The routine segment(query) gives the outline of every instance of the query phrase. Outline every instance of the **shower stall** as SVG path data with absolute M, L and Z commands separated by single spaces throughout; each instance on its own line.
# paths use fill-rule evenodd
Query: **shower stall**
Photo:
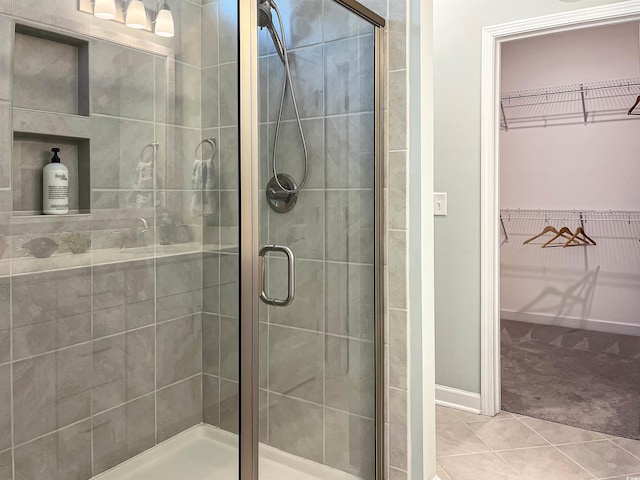
M 384 470 L 383 186 L 381 73 L 384 19 L 354 0 L 0 0 L 0 393 L 0 480 L 265 479 L 269 480 L 382 479 Z M 42 215 L 42 171 L 55 147 L 69 171 L 69 215 Z

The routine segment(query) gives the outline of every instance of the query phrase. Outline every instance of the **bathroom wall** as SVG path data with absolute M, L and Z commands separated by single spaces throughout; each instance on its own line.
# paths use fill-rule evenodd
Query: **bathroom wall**
M 435 135 L 435 191 L 448 192 L 448 216 L 436 218 L 435 244 L 436 324 L 436 382 L 441 385 L 476 393 L 480 390 L 480 224 L 479 216 L 480 190 L 480 130 L 481 36 L 483 27 L 555 13 L 617 2 L 609 0 L 585 0 L 578 2 L 564 2 L 556 0 L 524 0 L 516 2 L 505 0 L 476 1 L 468 0 L 436 0 L 434 4 Z
M 202 236 L 201 195 L 191 187 L 191 171 L 195 148 L 201 137 L 200 3 L 170 1 L 176 21 L 176 38 L 164 39 L 77 11 L 77 1 L 0 1 L 0 246 L 0 293 L 0 479 L 85 480 L 202 421 L 202 319 Z M 91 162 L 86 186 L 90 188 L 90 211 L 61 217 L 48 217 L 13 211 L 21 198 L 32 198 L 39 182 L 20 183 L 20 175 L 34 175 L 46 161 L 34 162 L 33 154 L 41 154 L 67 136 L 72 150 L 76 133 L 84 136 L 90 148 L 61 152 L 63 161 Z M 63 48 L 59 57 L 46 59 L 36 48 L 18 54 L 19 74 L 12 79 L 14 21 L 88 40 L 90 107 L 86 116 L 42 112 L 59 112 L 60 93 L 75 88 L 63 75 L 47 82 L 50 74 L 75 70 Z M 50 258 L 35 258 L 29 251 L 29 241 L 44 237 L 61 244 Z M 169 214 L 169 223 L 181 232 L 179 243 L 160 246 L 159 220 Z M 33 149 L 25 141 L 12 142 L 12 125 L 21 131 L 34 132 L 39 144 Z M 138 182 L 140 162 L 154 162 L 151 185 Z M 25 104 L 20 91 L 31 90 L 39 104 Z M 71 252 L 88 239 L 92 242 L 86 253 Z M 157 157 L 149 143 L 158 142 Z
M 511 240 L 501 245 L 501 318 L 550 323 L 618 333 L 640 334 L 640 320 L 637 315 L 640 303 L 637 293 L 640 283 L 639 245 L 640 226 L 623 221 L 587 222 L 585 231 L 599 244 L 593 248 L 542 249 L 531 245 L 523 246 L 523 241 L 536 235 L 547 225 L 544 221 L 513 220 L 505 223 Z M 607 98 L 605 108 L 622 110 L 621 115 L 605 117 L 599 112 L 592 113 L 586 126 L 578 119 L 577 124 L 504 130 L 500 134 L 501 168 L 501 204 L 502 208 L 633 210 L 640 209 L 640 194 L 633 179 L 640 177 L 640 166 L 637 159 L 640 139 L 637 134 L 640 123 L 625 113 L 637 98 L 637 94 Z M 552 86 L 640 77 L 640 30 L 638 21 L 507 42 L 502 48 L 502 87 L 504 92 Z M 574 229 L 580 224 L 560 221 L 550 224 Z M 604 106 L 587 95 L 587 107 Z

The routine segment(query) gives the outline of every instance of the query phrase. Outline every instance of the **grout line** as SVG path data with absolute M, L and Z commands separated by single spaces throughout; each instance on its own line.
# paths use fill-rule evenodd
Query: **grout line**
M 476 434 L 476 432 L 471 429 L 467 424 L 463 422 L 468 429 L 474 433 L 474 435 L 482 441 L 490 448 L 491 452 L 495 454 L 501 461 L 507 465 L 514 471 L 515 471 L 519 476 L 521 472 L 518 471 L 515 467 L 505 460 L 503 456 L 499 454 L 497 450 L 492 447 L 489 443 L 484 441 L 480 436 Z
M 286 328 L 294 330 L 308 333 L 319 334 L 323 336 L 336 338 L 345 339 L 371 345 L 375 341 L 366 339 L 331 333 L 320 330 L 316 330 L 305 328 L 282 324 L 274 323 L 270 323 L 270 326 L 273 327 Z M 406 389 L 398 388 L 398 390 L 404 390 Z
M 322 197 L 321 202 L 323 213 L 321 221 L 322 225 L 322 292 L 323 296 L 321 309 L 322 313 L 322 335 L 321 339 L 322 353 L 322 371 L 323 379 L 322 383 L 323 393 L 322 402 L 323 406 L 322 413 L 322 443 L 323 463 L 327 464 L 326 437 L 327 431 L 326 427 L 327 419 L 327 400 L 326 385 L 327 381 L 326 370 L 327 348 L 327 324 L 326 311 L 327 293 L 326 291 L 327 273 L 327 195 L 326 192 Z M 322 126 L 321 132 L 323 149 L 322 173 L 323 181 L 322 183 L 326 190 L 327 177 L 326 124 L 327 102 L 326 103 L 327 84 L 325 63 L 326 57 L 326 45 L 323 27 L 322 31 L 320 48 L 322 53 L 321 55 L 322 89 L 322 111 L 323 115 L 321 120 Z M 325 2 L 323 2 L 321 17 L 324 22 L 325 14 Z M 347 292 L 348 290 L 348 268 L 347 270 Z M 345 232 L 348 238 L 349 233 L 348 230 Z M 347 342 L 347 353 L 349 346 Z
M 14 450 L 22 447 L 33 442 L 40 440 L 50 435 L 57 434 L 63 430 L 76 426 L 91 419 L 92 418 L 88 416 L 62 427 L 56 428 L 56 429 L 28 440 L 28 441 L 23 442 L 15 445 Z
M 604 441 L 604 438 L 599 440 L 587 441 L 583 442 L 579 442 L 563 444 L 556 444 L 550 443 L 547 445 L 536 446 L 530 447 L 525 447 L 511 448 L 496 450 L 503 452 L 510 451 L 514 451 L 527 449 L 534 448 L 542 448 L 550 446 L 558 447 L 562 446 L 581 445 L 596 443 Z
M 220 252 L 215 260 L 217 264 L 217 321 L 217 335 L 218 361 L 217 369 L 218 377 L 216 381 L 217 387 L 216 409 L 214 421 L 219 428 L 222 423 L 222 382 L 221 378 L 222 368 L 222 319 L 221 315 L 222 309 L 222 252 Z M 218 146 L 221 150 L 226 131 L 222 123 L 221 93 L 220 42 L 220 5 L 217 1 L 214 6 L 217 23 L 216 37 L 217 47 L 215 53 L 215 65 L 218 71 L 217 78 L 217 85 L 215 93 L 217 109 L 215 113 L 215 119 L 217 124 Z M 222 178 L 225 166 L 223 162 L 223 157 L 220 151 L 216 152 L 218 171 L 218 175 L 217 184 L 218 188 L 217 197 L 217 207 L 218 220 L 221 220 L 222 210 Z M 222 229 L 219 227 L 216 233 L 218 245 L 222 245 Z M 237 262 L 238 266 L 240 262 L 240 250 L 238 245 Z M 240 340 L 238 343 L 238 356 L 240 356 Z M 237 127 L 239 135 L 239 118 Z M 240 369 L 240 358 L 237 365 Z M 238 403 L 240 403 L 240 397 L 238 394 Z M 238 169 L 240 165 L 240 161 L 238 159 Z M 238 322 L 238 330 L 240 325 Z
M 202 374 L 200 372 L 196 372 L 196 373 L 184 378 L 183 378 L 171 383 L 157 389 L 157 393 L 158 392 L 168 389 L 177 385 L 177 384 L 191 380 Z
M 158 282 L 158 269 L 157 246 L 154 246 L 153 265 L 153 290 L 154 294 L 153 299 L 154 311 L 153 309 L 154 349 L 154 390 L 153 394 L 154 398 L 154 445 L 158 445 L 158 401 L 157 397 L 158 385 L 158 343 L 157 336 L 158 324 L 157 320 L 158 302 L 157 288 Z M 154 199 L 154 205 L 157 205 L 158 199 L 158 193 L 157 189 L 154 189 L 153 197 Z M 154 215 L 154 224 L 157 225 L 157 208 L 154 208 L 153 217 Z
M 10 303 L 9 308 L 9 345 L 10 343 L 9 360 L 10 394 L 11 439 L 11 452 L 12 474 L 12 479 L 15 480 L 16 471 L 15 458 L 15 414 L 14 410 L 15 406 L 14 397 L 15 393 L 14 384 L 14 368 L 15 364 L 14 357 L 14 347 L 13 342 L 14 333 L 13 290 L 13 281 L 12 268 L 13 262 L 10 257 L 9 266 L 10 275 L 9 280 L 9 299 Z M 11 240 L 10 242 L 9 248 L 13 247 Z
M 11 362 L 12 363 L 17 363 L 25 361 L 32 360 L 49 355 L 67 351 L 81 346 L 85 346 L 97 342 L 127 334 L 140 331 L 154 326 L 151 322 L 149 324 L 131 329 L 95 338 L 67 346 L 30 356 L 26 357 L 22 357 Z M 186 316 L 160 322 L 160 325 L 175 321 L 182 320 L 191 316 L 190 314 Z
M 613 439 L 609 438 L 607 438 L 603 440 L 606 440 L 612 443 L 617 447 L 623 450 L 637 459 L 640 460 L 640 456 L 633 453 L 622 446 L 613 441 Z M 639 444 L 640 442 L 639 440 L 636 440 Z
M 309 262 L 334 265 L 358 266 L 361 267 L 372 267 L 375 265 L 368 263 L 363 263 L 343 261 L 329 260 L 318 259 L 308 258 L 300 258 L 296 257 L 296 261 Z M 280 261 L 284 262 L 284 259 L 279 259 L 276 257 L 269 257 L 275 259 L 276 261 Z M 396 310 L 401 310 L 399 309 L 393 308 Z
M 514 417 L 515 420 L 519 423 L 524 426 L 545 442 L 546 442 L 548 446 L 553 444 L 545 438 L 535 430 L 523 421 L 520 419 L 525 417 Z
M 637 476 L 640 477 L 640 471 L 637 471 L 639 472 L 628 474 L 626 474 L 626 478 L 628 479 L 632 479 Z M 621 478 L 620 476 L 615 476 L 611 477 L 600 477 L 599 480 L 617 480 Z M 622 476 L 625 477 L 624 473 Z
M 92 380 L 93 380 L 95 368 L 94 361 L 94 354 L 93 354 L 95 346 L 94 339 L 94 318 L 95 314 L 94 305 L 94 273 L 95 268 L 93 264 L 94 258 L 93 250 L 90 257 L 91 258 L 90 275 L 90 328 L 91 348 L 92 352 L 90 360 L 91 364 Z M 92 475 L 95 475 L 94 468 L 94 462 L 95 458 L 94 451 L 94 400 L 95 389 L 91 388 L 89 399 L 90 399 L 90 446 L 91 450 L 90 457 L 90 466 Z M 155 66 L 155 58 L 151 63 Z
M 90 117 L 86 117 L 87 119 L 92 118 L 110 119 L 113 120 L 133 122 L 141 123 L 155 126 L 158 125 L 169 125 L 171 124 L 161 123 L 156 124 L 155 120 L 148 120 L 130 117 L 119 116 L 115 115 L 111 115 L 103 113 L 93 112 Z M 198 129 L 191 127 L 182 127 L 185 128 L 190 128 L 194 130 Z
M 150 391 L 142 395 L 135 397 L 117 405 L 108 408 L 98 412 L 95 415 L 96 417 L 112 411 L 132 403 L 141 399 L 145 397 L 149 397 L 155 393 L 154 391 Z M 178 383 L 180 382 L 175 382 Z M 65 428 L 67 427 L 62 427 Z
M 512 465 L 512 464 L 505 460 L 505 458 L 498 452 L 494 450 L 493 452 L 494 454 L 514 471 L 519 475 L 522 473 Z
M 590 471 L 585 467 L 580 464 L 563 451 L 560 449 L 555 445 L 552 447 L 563 455 L 573 463 L 586 472 L 591 475 L 595 479 L 597 479 L 597 476 Z
M 436 465 L 441 467 L 440 468 L 447 474 L 450 480 L 452 478 L 450 474 L 449 473 L 440 462 L 436 459 Z M 445 480 L 443 479 L 442 479 L 440 480 Z

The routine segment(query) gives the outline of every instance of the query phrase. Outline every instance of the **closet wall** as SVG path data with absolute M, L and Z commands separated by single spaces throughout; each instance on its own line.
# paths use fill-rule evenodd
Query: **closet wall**
M 636 314 L 640 307 L 640 224 L 626 221 L 587 222 L 585 230 L 599 245 L 587 248 L 542 248 L 538 245 L 523 246 L 523 241 L 541 231 L 547 225 L 544 220 L 514 220 L 504 222 L 510 240 L 501 245 L 501 298 L 502 318 L 640 335 L 640 317 Z M 586 125 L 578 119 L 571 125 L 535 126 L 503 130 L 500 137 L 501 169 L 501 208 L 568 210 L 589 209 L 640 210 L 640 192 L 637 181 L 640 176 L 640 121 L 633 119 L 615 121 L 598 113 L 590 116 Z M 532 38 L 506 43 L 502 51 L 502 92 L 640 77 L 640 28 L 637 22 Z M 552 104 L 548 109 L 551 114 L 561 107 Z M 574 229 L 580 224 L 566 221 L 567 227 Z M 558 228 L 564 226 L 563 221 L 549 222 Z M 611 99 L 612 108 L 620 105 Z

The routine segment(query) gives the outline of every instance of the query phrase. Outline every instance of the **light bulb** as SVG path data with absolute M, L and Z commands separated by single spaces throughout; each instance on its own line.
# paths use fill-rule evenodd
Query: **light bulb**
M 99 18 L 104 19 L 111 20 L 116 18 L 116 9 L 115 0 L 95 0 L 94 7 L 94 15 Z
M 136 29 L 145 29 L 147 24 L 146 10 L 144 4 L 142 0 L 131 0 L 126 12 L 126 26 Z
M 174 21 L 172 13 L 166 3 L 165 3 L 158 13 L 155 22 L 155 27 L 154 31 L 156 35 L 163 37 L 174 37 L 175 33 L 174 28 Z

